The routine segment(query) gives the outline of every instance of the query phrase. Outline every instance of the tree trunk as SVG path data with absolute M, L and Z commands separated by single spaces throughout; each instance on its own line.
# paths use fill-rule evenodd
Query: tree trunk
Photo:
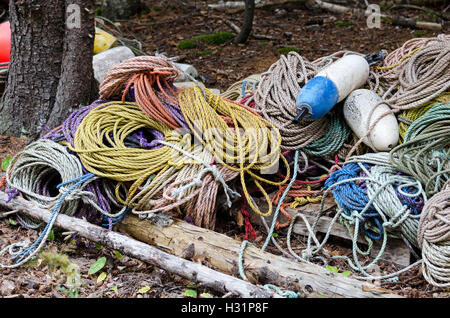
M 240 32 L 233 42 L 238 43 L 245 43 L 247 40 L 251 32 L 253 23 L 254 15 L 255 4 L 255 0 L 245 0 L 245 6 L 244 19 L 242 27 Z
M 66 25 L 61 72 L 55 103 L 47 123 L 51 127 L 56 127 L 76 109 L 81 105 L 86 105 L 90 103 L 92 97 L 97 97 L 98 93 L 98 87 L 93 79 L 92 56 L 95 32 L 94 21 L 94 5 L 93 1 L 76 0 L 66 0 L 66 21 L 70 22 L 70 15 L 74 13 L 70 11 L 70 5 L 77 5 L 81 8 L 80 13 L 80 27 L 73 27 L 71 28 Z
M 92 49 L 94 33 L 93 28 L 94 19 L 93 8 L 93 1 L 83 1 L 75 0 L 69 3 L 75 5 L 85 3 L 76 10 L 67 10 L 67 14 L 75 14 L 75 20 L 79 19 L 78 27 L 68 28 L 66 23 L 66 0 L 10 0 L 11 42 L 11 61 L 4 103 L 0 108 L 0 134 L 29 137 L 37 137 L 41 132 L 41 122 L 49 122 L 54 126 L 59 125 L 67 115 L 70 108 L 80 103 L 88 103 L 91 99 L 91 87 L 92 69 Z M 90 9 L 88 13 L 85 8 Z

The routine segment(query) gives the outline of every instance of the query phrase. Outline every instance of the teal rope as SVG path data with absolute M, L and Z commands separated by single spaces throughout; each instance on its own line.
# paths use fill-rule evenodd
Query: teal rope
M 317 140 L 309 144 L 302 149 L 308 154 L 320 157 L 326 156 L 338 152 L 342 147 L 345 141 L 350 135 L 351 131 L 348 126 L 342 118 L 339 113 L 335 112 L 330 119 L 329 128 L 328 132 L 324 136 Z

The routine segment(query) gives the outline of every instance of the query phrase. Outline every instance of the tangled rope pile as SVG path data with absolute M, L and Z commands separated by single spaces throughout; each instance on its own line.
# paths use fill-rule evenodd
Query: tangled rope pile
M 449 235 L 450 146 L 450 36 L 441 35 L 435 38 L 413 39 L 388 55 L 380 67 L 372 66 L 366 87 L 382 97 L 382 103 L 391 109 L 374 121 L 368 120 L 367 134 L 358 140 L 345 121 L 340 104 L 321 119 L 294 121 L 297 115 L 296 98 L 303 86 L 322 69 L 347 54 L 363 54 L 356 52 L 342 51 L 310 61 L 294 52 L 282 56 L 262 75 L 252 75 L 232 85 L 220 96 L 198 84 L 181 90 L 172 84 L 181 73 L 166 56 L 140 56 L 123 62 L 110 69 L 100 87 L 100 99 L 73 112 L 61 126 L 49 130 L 44 137 L 30 145 L 13 159 L 6 176 L 7 191 L 11 198 L 19 194 L 43 207 L 53 210 L 52 218 L 34 245 L 18 243 L 0 251 L 0 255 L 9 252 L 18 262 L 3 267 L 15 267 L 30 259 L 44 243 L 58 212 L 86 218 L 91 222 L 111 227 L 130 210 L 141 218 L 152 218 L 156 215 L 175 216 L 202 227 L 214 230 L 218 210 L 231 208 L 244 216 L 245 234 L 239 259 L 239 273 L 246 278 L 242 263 L 245 246 L 258 236 L 251 223 L 250 212 L 258 215 L 268 234 L 262 247 L 264 251 L 271 241 L 284 255 L 303 262 L 327 264 L 330 259 L 345 259 L 352 269 L 362 274 L 361 279 L 385 279 L 394 277 L 422 263 L 424 276 L 434 286 L 448 287 L 450 283 Z M 378 277 L 371 276 L 368 271 L 382 256 L 391 238 L 403 238 L 413 250 L 421 249 L 423 258 L 399 271 Z M 389 114 L 396 114 L 400 122 L 399 128 L 402 142 L 389 153 L 372 153 L 368 147 L 361 147 L 361 142 L 381 119 Z M 325 248 L 336 221 L 346 227 L 352 240 L 351 256 L 333 254 Z M 332 193 L 337 207 L 322 242 L 316 234 L 321 218 L 325 215 L 324 202 Z M 306 246 L 301 253 L 294 251 L 291 240 L 294 224 L 301 219 L 308 231 Z M 313 224 L 301 213 L 294 215 L 287 209 L 320 202 L 320 207 Z M 275 241 L 274 231 L 287 227 L 287 252 Z M 41 225 L 20 216 L 20 222 L 33 229 Z M 370 256 L 376 244 L 381 248 L 370 261 L 361 259 Z M 287 296 L 299 296 L 294 293 L 282 293 Z M 361 248 L 361 241 L 366 242 L 367 248 Z M 271 225 L 265 220 L 272 215 Z

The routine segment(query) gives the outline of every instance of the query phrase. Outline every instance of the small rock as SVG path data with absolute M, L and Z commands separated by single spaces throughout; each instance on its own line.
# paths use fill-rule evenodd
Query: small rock
M 276 9 L 274 10 L 275 16 L 280 17 L 285 16 L 287 13 L 288 12 L 284 9 Z
M 13 281 L 9 280 L 3 280 L 0 285 L 0 294 L 3 296 L 7 296 L 12 294 L 15 289 L 15 285 Z

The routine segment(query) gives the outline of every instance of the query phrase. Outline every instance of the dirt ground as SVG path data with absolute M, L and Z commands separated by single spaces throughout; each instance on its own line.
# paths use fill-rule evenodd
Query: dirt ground
M 120 21 L 120 27 L 126 36 L 140 40 L 146 53 L 151 54 L 157 51 L 168 56 L 180 56 L 182 62 L 193 64 L 205 78 L 207 86 L 223 90 L 235 82 L 251 74 L 263 72 L 280 57 L 279 48 L 292 47 L 298 49 L 300 54 L 312 60 L 339 50 L 352 50 L 367 53 L 384 48 L 390 51 L 398 47 L 407 40 L 417 36 L 436 36 L 439 32 L 398 27 L 383 22 L 381 29 L 368 29 L 365 20 L 349 14 L 332 14 L 319 10 L 309 10 L 299 5 L 282 6 L 256 10 L 254 34 L 269 36 L 268 40 L 258 40 L 251 37 L 246 45 L 227 43 L 217 46 L 204 46 L 188 50 L 182 50 L 176 47 L 180 41 L 196 35 L 230 30 L 225 23 L 224 18 L 240 25 L 241 15 L 207 10 L 205 1 L 152 1 L 149 12 L 133 18 L 132 21 Z M 56 229 L 53 239 L 48 241 L 42 252 L 52 255 L 69 255 L 69 262 L 79 269 L 81 284 L 77 295 L 71 295 L 65 286 L 67 278 L 59 265 L 45 260 L 42 255 L 25 266 L 15 269 L 2 269 L 0 273 L 0 296 L 5 297 L 126 297 L 150 298 L 185 297 L 186 290 L 194 290 L 205 297 L 222 297 L 223 295 L 196 285 L 186 280 L 127 256 L 119 257 L 114 251 L 77 237 L 64 240 L 65 235 Z M 421 274 L 420 267 L 399 276 L 398 281 L 380 285 L 407 297 L 450 297 L 450 291 L 436 288 L 426 283 Z M 38 232 L 24 229 L 15 222 L 13 215 L 0 220 L 0 247 L 27 239 L 33 242 L 38 236 Z M 0 136 L 0 160 L 16 153 L 26 144 L 26 140 Z M 244 229 L 238 227 L 235 220 L 221 221 L 217 231 L 242 240 Z M 102 282 L 97 282 L 99 274 L 89 275 L 88 270 L 99 257 L 106 257 L 107 261 L 103 270 L 107 276 Z M 428 21 L 441 21 L 436 17 L 417 10 L 402 9 L 395 11 L 409 17 L 420 16 Z M 329 249 L 335 253 L 350 255 L 349 245 L 331 242 Z M 266 233 L 256 226 L 258 237 L 254 244 L 262 246 Z M 343 271 L 349 269 L 348 265 L 344 261 L 329 263 Z M 305 240 L 297 236 L 293 243 L 295 248 L 304 248 Z M 380 267 L 382 271 L 394 271 L 396 266 L 381 262 Z M 285 247 L 284 236 L 286 230 L 281 230 L 278 239 L 281 245 Z M 268 251 L 280 254 L 274 247 L 269 247 Z M 441 33 L 449 33 L 448 25 Z M 444 8 L 433 8 L 437 11 Z

